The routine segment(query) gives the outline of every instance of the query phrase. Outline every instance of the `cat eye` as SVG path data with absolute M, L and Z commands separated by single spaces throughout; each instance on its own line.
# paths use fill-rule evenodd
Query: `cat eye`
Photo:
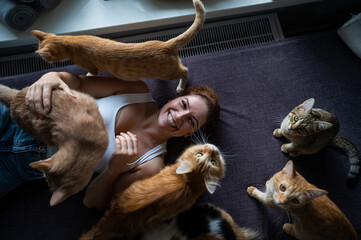
M 282 184 L 281 183 L 280 187 L 279 187 L 282 192 L 285 192 L 286 191 L 286 187 Z
M 299 204 L 300 202 L 297 198 L 293 198 L 292 200 L 291 198 L 291 202 L 294 204 Z
M 204 155 L 201 153 L 196 153 L 196 157 L 202 157 Z
M 217 166 L 218 165 L 216 161 L 212 159 L 211 161 L 210 161 L 213 166 Z
M 296 123 L 299 119 L 297 115 L 295 115 L 293 119 Z

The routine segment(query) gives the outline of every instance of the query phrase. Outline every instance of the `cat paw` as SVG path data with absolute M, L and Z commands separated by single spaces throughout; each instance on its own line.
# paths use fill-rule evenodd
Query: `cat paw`
M 289 153 L 288 148 L 287 150 L 287 145 L 285 144 L 284 143 L 281 147 L 281 151 L 285 153 Z
M 288 223 L 286 223 L 283 225 L 283 229 L 286 233 L 290 234 L 288 233 L 292 232 L 292 224 Z
M 183 93 L 185 89 L 179 86 L 176 88 L 177 95 L 178 94 L 182 94 Z
M 279 128 L 275 129 L 273 132 L 273 136 L 277 138 L 279 138 L 283 137 L 282 133 L 281 133 Z
M 289 152 L 289 156 L 294 157 L 296 157 L 300 155 L 300 153 L 295 151 L 291 152 Z
M 253 192 L 256 188 L 257 187 L 255 187 L 251 186 L 247 188 L 247 192 L 251 197 Z

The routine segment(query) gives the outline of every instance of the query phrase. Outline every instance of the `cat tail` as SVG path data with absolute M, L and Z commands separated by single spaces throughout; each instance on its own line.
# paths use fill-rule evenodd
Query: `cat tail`
M 360 156 L 356 147 L 348 140 L 344 138 L 337 136 L 335 137 L 334 137 L 331 143 L 331 146 L 338 148 L 345 152 L 350 162 L 350 169 L 347 178 L 347 184 L 350 186 L 354 186 L 357 182 L 360 176 L 360 165 L 361 159 L 360 161 Z
M 10 104 L 12 100 L 16 95 L 18 92 L 18 90 L 10 88 L 4 85 L 0 84 L 0 101 L 8 107 L 10 107 Z
M 196 10 L 196 15 L 195 19 L 193 23 L 185 32 L 178 36 L 167 41 L 167 43 L 171 45 L 171 46 L 175 46 L 178 50 L 179 49 L 183 47 L 191 41 L 198 33 L 202 27 L 205 19 L 205 9 L 203 3 L 199 0 L 193 0 L 193 3 Z

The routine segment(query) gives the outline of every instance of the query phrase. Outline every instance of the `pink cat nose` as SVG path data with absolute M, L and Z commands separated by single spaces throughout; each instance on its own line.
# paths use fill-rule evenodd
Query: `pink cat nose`
M 215 145 L 211 144 L 207 144 L 208 147 L 213 151 L 217 149 Z

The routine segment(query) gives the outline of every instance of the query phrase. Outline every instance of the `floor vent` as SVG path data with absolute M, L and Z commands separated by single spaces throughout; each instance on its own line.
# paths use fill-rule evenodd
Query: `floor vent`
M 273 41 L 284 38 L 276 13 L 262 15 L 235 19 L 210 23 L 205 24 L 201 31 L 190 43 L 180 50 L 179 55 L 183 58 L 203 54 L 220 51 L 233 48 L 263 43 Z M 57 63 L 48 63 L 44 61 L 36 54 L 23 54 L 25 55 L 7 57 L 0 59 L 1 68 L 0 77 L 20 74 L 69 65 L 73 63 L 69 61 Z M 144 34 L 121 38 L 115 40 L 123 42 L 142 42 L 150 40 L 158 40 L 165 41 L 178 35 L 188 29 L 187 28 L 181 28 Z

